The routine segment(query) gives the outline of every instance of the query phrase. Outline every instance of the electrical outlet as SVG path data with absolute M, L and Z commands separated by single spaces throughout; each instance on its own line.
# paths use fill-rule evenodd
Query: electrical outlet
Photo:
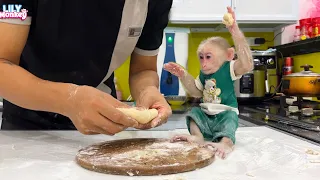
M 250 47 L 251 46 L 259 46 L 262 44 L 255 44 L 255 39 L 260 37 L 247 37 L 246 39 Z

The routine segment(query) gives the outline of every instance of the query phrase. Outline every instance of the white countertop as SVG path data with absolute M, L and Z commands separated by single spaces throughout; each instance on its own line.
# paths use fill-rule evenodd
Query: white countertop
M 152 137 L 161 138 L 170 137 L 178 133 L 187 133 L 187 130 L 167 131 L 126 131 L 112 137 L 103 135 L 87 136 L 81 134 L 76 131 L 33 131 L 29 132 L 25 131 L 0 131 L 0 177 L 4 180 L 31 180 L 38 179 L 55 180 L 59 179 L 68 180 L 77 180 L 136 179 L 150 180 L 179 179 L 191 180 L 200 179 L 231 180 L 235 179 L 239 180 L 246 179 L 286 179 L 290 180 L 297 179 L 319 179 L 320 175 L 320 155 L 312 155 L 305 153 L 308 149 L 320 152 L 320 147 L 293 137 L 265 127 L 244 127 L 237 130 L 237 142 L 235 151 L 225 160 L 216 159 L 210 166 L 191 172 L 176 175 L 145 177 L 132 177 L 108 175 L 89 171 L 82 168 L 77 165 L 74 160 L 77 151 L 82 147 L 90 145 L 97 142 L 121 138 L 129 138 Z

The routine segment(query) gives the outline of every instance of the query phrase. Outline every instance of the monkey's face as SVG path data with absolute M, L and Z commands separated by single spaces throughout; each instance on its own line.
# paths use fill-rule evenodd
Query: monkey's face
M 202 50 L 198 54 L 201 66 L 201 71 L 205 74 L 212 74 L 216 72 L 222 65 L 224 62 L 230 58 L 228 54 L 228 49 L 223 50 L 222 48 L 217 45 L 213 44 L 207 44 L 203 46 Z

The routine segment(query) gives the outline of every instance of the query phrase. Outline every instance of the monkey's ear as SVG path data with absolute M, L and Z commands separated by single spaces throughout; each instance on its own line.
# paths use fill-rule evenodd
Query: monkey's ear
M 228 48 L 227 52 L 227 56 L 228 60 L 233 60 L 235 55 L 235 51 L 233 47 L 229 48 Z

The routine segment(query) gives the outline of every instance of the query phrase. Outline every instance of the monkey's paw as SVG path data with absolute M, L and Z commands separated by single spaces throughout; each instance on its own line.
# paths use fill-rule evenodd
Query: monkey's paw
M 183 67 L 176 63 L 170 62 L 165 64 L 164 65 L 164 69 L 174 75 L 178 77 L 179 78 L 183 77 L 185 74 L 185 69 Z
M 216 143 L 210 142 L 206 142 L 204 146 L 207 147 L 212 148 L 213 151 L 215 151 L 215 155 L 221 158 L 221 159 L 225 159 L 233 150 L 233 147 L 230 145 L 226 143 L 222 142 Z
M 193 143 L 197 143 L 203 145 L 204 145 L 204 139 L 200 137 L 192 135 L 177 135 L 173 137 L 173 139 L 172 137 L 170 141 L 172 142 L 185 141 Z

